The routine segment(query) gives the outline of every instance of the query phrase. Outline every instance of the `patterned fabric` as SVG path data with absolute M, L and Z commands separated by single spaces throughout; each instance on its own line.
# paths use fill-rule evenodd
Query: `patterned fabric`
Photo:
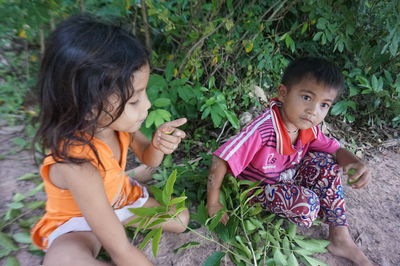
M 315 219 L 320 216 L 323 222 L 335 226 L 348 226 L 345 211 L 344 193 L 341 181 L 341 170 L 331 154 L 320 152 L 311 153 L 310 151 L 304 158 L 298 168 L 293 179 L 287 179 L 283 182 L 276 184 L 269 184 L 261 185 L 264 191 L 252 199 L 252 202 L 259 202 L 263 208 L 276 214 L 287 218 L 292 222 L 301 227 L 310 227 Z
M 285 179 L 292 178 L 294 173 L 293 169 L 299 164 L 307 152 L 312 151 L 318 151 L 330 153 L 334 153 L 340 146 L 339 142 L 324 135 L 318 126 L 308 129 L 299 131 L 299 136 L 295 145 L 290 145 L 290 138 L 285 129 L 281 120 L 279 109 L 281 103 L 274 99 L 271 102 L 271 108 L 267 109 L 264 113 L 257 117 L 238 134 L 224 144 L 214 152 L 214 155 L 220 158 L 228 163 L 230 172 L 238 178 L 253 181 L 261 181 L 268 184 L 273 184 L 278 183 Z

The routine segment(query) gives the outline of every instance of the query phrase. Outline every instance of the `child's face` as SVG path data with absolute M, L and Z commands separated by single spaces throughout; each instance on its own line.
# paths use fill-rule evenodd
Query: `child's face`
M 132 97 L 128 100 L 120 117 L 111 124 L 106 127 L 116 131 L 121 131 L 133 133 L 139 130 L 142 124 L 145 120 L 148 114 L 148 109 L 152 106 L 147 96 L 146 90 L 149 77 L 150 73 L 150 69 L 147 64 L 140 69 L 133 73 L 133 83 L 134 93 Z M 112 96 L 109 100 L 110 104 L 114 106 L 113 110 L 116 110 L 120 103 L 120 101 L 117 96 Z M 109 123 L 110 117 L 102 113 L 99 120 L 101 125 L 106 125 L 108 120 Z
M 279 95 L 279 99 L 283 104 L 281 111 L 283 121 L 287 129 L 291 131 L 297 129 L 307 129 L 319 124 L 323 121 L 334 101 L 338 93 L 338 91 L 334 88 L 328 87 L 321 83 L 317 83 L 314 78 L 305 78 L 300 82 L 293 85 L 289 89 L 285 86 L 281 84 L 278 89 Z

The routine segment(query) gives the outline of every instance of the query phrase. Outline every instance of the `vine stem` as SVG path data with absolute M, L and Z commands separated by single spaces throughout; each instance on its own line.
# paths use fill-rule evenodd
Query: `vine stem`
M 228 252 L 234 255 L 235 256 L 239 257 L 248 264 L 251 263 L 251 262 L 247 260 L 248 259 L 244 257 L 239 254 L 236 253 L 231 250 L 227 247 L 217 241 L 212 238 L 210 238 L 201 234 L 195 230 L 187 226 L 186 227 L 187 229 L 198 236 L 210 242 L 216 243 L 218 245 L 224 249 Z M 180 224 L 184 226 L 181 220 L 174 217 L 174 219 L 178 221 Z
M 217 31 L 223 26 L 225 25 L 226 21 L 226 20 L 220 24 L 213 30 L 200 38 L 189 50 L 182 61 L 182 63 L 179 68 L 178 75 L 179 76 L 180 76 L 185 66 L 187 61 L 197 47 L 203 44 L 203 43 L 206 39 Z M 232 13 L 225 19 L 227 19 L 233 16 L 233 13 Z
M 9 225 L 13 223 L 19 219 L 35 210 L 41 206 L 37 206 L 39 207 L 36 207 L 32 209 L 30 209 L 22 213 L 16 217 L 12 219 L 4 224 L 0 226 L 0 230 L 4 230 L 2 229 Z
M 255 266 L 259 265 L 257 263 L 257 260 L 255 256 L 255 252 L 252 246 L 251 241 L 247 233 L 244 223 L 243 216 L 244 216 L 243 213 L 243 207 L 241 204 L 240 212 L 241 214 L 240 221 L 242 225 L 243 230 L 245 234 L 244 234 L 247 240 L 248 244 L 250 247 L 253 258 L 254 264 Z
M 195 230 L 190 228 L 191 227 L 187 227 L 187 229 L 200 237 L 208 241 L 215 243 L 223 248 L 228 252 L 234 255 L 239 257 L 247 263 L 251 263 L 247 259 L 242 256 L 241 255 L 234 252 L 227 247 L 217 241 L 212 238 L 207 237 L 199 233 Z

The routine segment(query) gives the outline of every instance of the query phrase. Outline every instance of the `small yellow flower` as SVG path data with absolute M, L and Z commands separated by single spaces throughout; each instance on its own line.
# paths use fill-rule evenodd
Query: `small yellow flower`
M 23 29 L 21 29 L 18 34 L 19 37 L 26 39 L 27 38 L 27 34 L 25 30 Z
M 245 40 L 247 41 L 243 41 L 243 45 L 245 48 L 246 53 L 250 53 L 253 49 L 254 45 L 252 41 L 251 41 Z
M 212 60 L 211 65 L 213 66 L 217 64 L 218 62 L 218 58 L 216 55 Z
M 31 62 L 37 62 L 38 60 L 38 59 L 35 55 L 31 55 L 29 58 Z

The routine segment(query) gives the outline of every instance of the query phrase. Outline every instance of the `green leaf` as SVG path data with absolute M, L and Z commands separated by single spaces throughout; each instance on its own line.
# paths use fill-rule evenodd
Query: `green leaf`
M 169 168 L 173 166 L 173 162 L 171 154 L 169 154 L 165 156 L 163 162 L 163 166 L 167 168 Z
M 162 231 L 162 227 L 158 227 L 160 228 L 155 229 L 155 231 L 152 242 L 152 250 L 154 257 L 156 257 L 158 252 L 160 239 L 161 239 Z
M 153 195 L 157 202 L 165 206 L 166 204 L 167 206 L 167 203 L 163 201 L 162 190 L 158 188 L 155 186 L 150 186 L 149 191 L 150 189 L 151 194 Z
M 303 34 L 308 28 L 308 24 L 306 21 L 303 25 L 301 30 L 301 34 Z
M 182 197 L 173 198 L 170 203 L 170 205 L 174 205 L 184 201 L 188 198 L 186 196 L 182 196 Z
M 173 192 L 173 187 L 176 180 L 177 174 L 177 170 L 174 170 L 171 174 L 167 180 L 167 181 L 163 190 L 163 202 L 165 202 L 168 206 L 171 199 L 171 196 Z
M 235 235 L 235 238 L 238 242 L 242 248 L 242 249 L 246 254 L 248 258 L 252 257 L 252 253 L 250 249 L 247 245 L 245 245 L 243 240 L 242 239 L 238 234 L 236 237 Z M 251 243 L 247 243 L 250 245 L 251 245 Z
M 224 208 L 220 209 L 214 216 L 215 217 L 210 218 L 209 221 L 211 221 L 208 226 L 208 229 L 211 231 L 215 230 L 214 229 L 219 223 L 221 219 L 223 214 L 225 213 L 226 209 Z
M 345 113 L 347 111 L 347 107 L 346 102 L 347 101 L 343 100 L 341 101 L 340 101 L 335 104 L 334 105 L 331 110 L 331 114 L 334 115 L 339 115 Z
M 167 81 L 171 81 L 173 77 L 174 65 L 170 60 L 167 64 L 165 72 L 165 76 Z
M 240 126 L 239 121 L 235 114 L 232 112 L 228 110 L 225 110 L 225 114 L 228 120 L 234 128 L 238 129 Z
M 205 266 L 219 266 L 222 258 L 226 255 L 225 254 L 224 252 L 215 252 L 207 258 L 203 263 L 202 265 Z
M 25 204 L 25 207 L 33 210 L 34 209 L 41 208 L 39 207 L 44 207 L 45 205 L 45 201 L 32 201 L 34 202 L 29 202 Z
M 22 181 L 31 180 L 31 179 L 41 177 L 36 173 L 28 173 L 26 174 L 25 174 L 17 178 L 18 181 Z
M 4 266 L 19 266 L 20 264 L 16 257 L 12 256 L 8 256 Z
M 15 251 L 19 249 L 18 248 L 15 244 L 11 238 L 11 237 L 6 234 L 2 232 L 0 232 L 0 246 L 7 250 L 11 251 Z
M 27 141 L 25 139 L 17 137 L 18 138 L 14 138 L 10 140 L 16 145 L 20 147 L 24 147 L 27 143 Z
M 173 252 L 176 253 L 181 250 L 188 249 L 192 247 L 200 245 L 200 244 L 201 243 L 192 241 L 187 243 L 186 243 L 178 248 L 174 249 Z
M 134 214 L 138 216 L 153 216 L 161 212 L 165 211 L 165 208 L 163 207 L 157 206 L 155 207 L 147 207 L 133 208 L 129 208 L 129 212 L 130 211 Z
M 186 102 L 191 102 L 189 101 L 193 98 L 194 94 L 192 90 L 189 86 L 185 86 L 177 88 L 178 96 Z
M 208 218 L 208 213 L 203 200 L 198 206 L 197 208 L 197 212 L 196 213 L 192 215 L 193 219 L 194 219 L 200 223 L 201 225 L 205 225 Z
M 145 227 L 147 228 L 153 228 L 157 225 L 158 225 L 167 221 L 166 219 L 160 218 L 158 219 L 157 219 L 153 221 L 149 224 Z
M 274 248 L 273 255 L 274 260 L 277 265 L 287 265 L 287 261 L 285 256 L 283 254 L 279 248 Z
M 232 2 L 232 0 L 227 0 L 226 2 L 228 10 L 230 11 L 228 12 L 233 12 L 234 10 Z
M 8 208 L 11 209 L 20 209 L 24 207 L 24 204 L 21 202 L 12 202 L 8 204 Z
M 296 254 L 304 256 L 303 255 L 309 256 L 307 255 L 312 255 L 315 253 L 311 251 L 303 248 L 297 247 L 292 250 L 296 253 Z
M 143 250 L 143 249 L 151 239 L 152 239 L 156 232 L 156 230 L 151 230 L 144 238 L 142 242 L 140 244 L 138 248 L 142 250 Z
M 156 112 L 157 116 L 161 117 L 163 121 L 162 124 L 165 121 L 170 121 L 171 119 L 171 114 L 170 112 L 163 109 L 157 109 Z
M 155 111 L 150 111 L 150 112 L 147 117 L 146 120 L 145 127 L 147 128 L 151 127 L 152 124 L 154 124 L 157 114 Z
M 329 265 L 325 263 L 320 260 L 306 255 L 302 255 L 301 258 L 306 259 L 304 260 L 312 266 L 329 266 Z
M 323 253 L 327 251 L 325 248 L 329 243 L 329 241 L 324 241 L 322 242 L 310 240 L 302 240 L 295 238 L 294 241 L 301 247 L 315 253 Z
M 177 209 L 184 208 L 186 209 L 185 201 L 182 201 L 175 204 L 175 205 Z M 183 193 L 179 196 L 182 197 L 186 197 L 185 192 L 181 192 Z
M 372 88 L 374 91 L 378 91 L 378 85 L 379 87 L 378 83 L 378 80 L 376 76 L 374 75 L 373 74 L 371 81 Z
M 25 199 L 25 195 L 24 195 L 20 193 L 15 193 L 12 199 L 14 202 L 18 202 L 24 199 Z
M 149 79 L 148 86 L 148 90 L 163 91 L 167 88 L 167 83 L 165 79 L 161 76 L 157 74 L 152 74 Z
M 153 104 L 154 104 L 155 107 L 159 107 L 160 108 L 165 107 L 171 105 L 171 100 L 167 98 L 159 98 L 155 100 Z
M 271 242 L 274 246 L 279 247 L 280 247 L 280 245 L 277 239 L 275 239 L 273 235 L 268 231 L 266 233 L 266 239 Z
M 246 229 L 246 230 L 250 231 L 250 232 L 255 230 L 256 229 L 258 228 L 249 220 L 245 220 L 244 224 Z
M 290 246 L 289 239 L 285 236 L 282 241 L 282 246 L 283 252 L 285 255 L 289 255 L 291 253 L 290 249 L 291 251 Z
M 297 266 L 299 265 L 297 260 L 293 252 L 290 252 L 288 256 L 287 263 L 287 265 L 293 266 Z
M 288 226 L 288 230 L 287 231 L 289 238 L 293 239 L 296 236 L 296 232 L 297 228 L 296 224 L 290 222 Z
M 28 192 L 26 196 L 28 197 L 36 195 L 39 191 L 42 191 L 44 187 L 44 183 L 41 183 L 39 184 L 34 188 L 30 191 Z
M 228 228 L 224 224 L 220 223 L 219 222 L 215 228 L 215 232 L 222 241 L 226 242 L 230 242 L 231 239 L 230 236 Z
M 16 242 L 26 244 L 32 243 L 31 242 L 30 234 L 26 232 L 22 233 L 17 233 L 13 235 L 13 238 Z

